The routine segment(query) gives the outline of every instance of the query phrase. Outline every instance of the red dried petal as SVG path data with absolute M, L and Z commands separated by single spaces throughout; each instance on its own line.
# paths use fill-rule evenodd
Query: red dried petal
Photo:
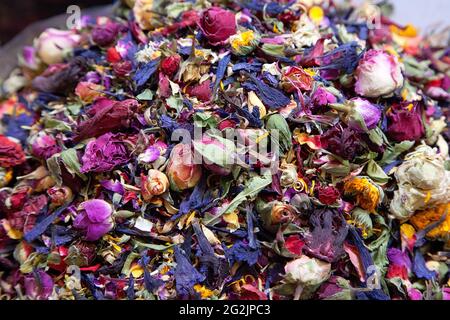
M 25 162 L 26 158 L 25 159 L 25 154 L 20 144 L 14 142 L 8 138 L 0 134 L 0 167 L 11 167 L 19 165 Z

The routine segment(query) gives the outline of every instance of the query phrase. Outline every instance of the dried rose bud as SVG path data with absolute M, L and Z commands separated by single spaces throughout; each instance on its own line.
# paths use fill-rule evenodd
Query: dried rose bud
M 211 7 L 202 13 L 199 25 L 203 33 L 208 40 L 211 45 L 218 45 L 223 43 L 232 35 L 236 34 L 236 21 L 235 14 L 228 10 L 223 9 L 219 7 Z
M 142 195 L 145 201 L 149 201 L 155 196 L 160 195 L 167 191 L 169 185 L 169 181 L 166 175 L 160 171 L 152 169 L 149 171 L 147 176 L 142 175 L 141 189 Z
M 73 194 L 71 189 L 66 186 L 62 186 L 60 187 L 56 186 L 51 188 L 47 190 L 47 194 L 49 195 L 51 203 L 56 206 L 61 206 L 66 203 L 70 201 L 73 197 Z
M 103 25 L 96 25 L 92 31 L 92 39 L 94 43 L 100 46 L 104 47 L 109 45 L 114 42 L 118 34 L 119 28 L 119 27 L 116 23 L 110 22 Z
M 181 57 L 178 55 L 173 55 L 163 59 L 161 62 L 161 70 L 165 75 L 169 76 L 169 77 L 173 75 L 178 71 L 181 60 Z
M 39 37 L 37 41 L 37 52 L 40 59 L 45 63 L 49 65 L 55 63 L 59 63 L 63 61 L 65 51 L 73 49 L 74 47 L 78 45 L 82 37 L 72 31 L 64 31 L 52 28 L 49 28 L 42 33 Z
M 378 124 L 381 118 L 382 114 L 381 108 L 375 105 L 364 99 L 358 98 L 354 98 L 350 100 L 352 107 L 352 112 L 350 112 L 348 119 L 348 123 L 349 127 L 356 131 L 364 131 L 364 126 L 369 130 L 374 129 Z M 361 123 L 361 118 L 364 123 Z
M 202 170 L 200 165 L 193 163 L 193 153 L 189 144 L 178 144 L 173 148 L 171 153 L 169 162 L 166 169 L 166 172 L 170 182 L 170 187 L 175 191 L 179 191 L 191 188 L 195 186 L 199 181 L 202 174 Z
M 388 137 L 396 142 L 401 142 L 406 140 L 411 141 L 416 141 L 423 137 L 425 133 L 425 130 L 422 121 L 420 106 L 416 103 L 412 104 L 403 103 L 401 104 L 393 105 L 389 111 L 386 114 L 388 122 L 387 131 Z
M 280 226 L 294 219 L 297 211 L 292 205 L 284 203 L 280 201 L 276 201 L 266 202 L 262 200 L 258 200 L 256 203 L 256 209 L 261 217 L 263 224 L 264 229 L 272 233 L 276 233 Z
M 326 205 L 331 205 L 333 204 L 339 199 L 340 195 L 339 191 L 334 187 L 332 186 L 320 186 L 316 188 L 317 197 L 321 203 L 325 204 Z
M 286 187 L 291 186 L 298 181 L 298 177 L 297 166 L 293 164 L 285 164 L 280 167 L 282 174 L 281 172 L 280 182 L 281 186 Z
M 114 225 L 112 218 L 113 209 L 110 204 L 103 200 L 97 199 L 93 199 L 81 203 L 78 209 L 78 214 L 73 223 L 74 228 L 79 229 L 83 232 L 87 241 L 96 241 L 98 240 L 112 229 Z
M 273 205 L 271 212 L 271 223 L 272 225 L 276 225 L 284 223 L 290 220 L 294 217 L 295 211 L 295 209 L 290 205 L 282 203 L 277 203 Z
M 330 277 L 331 271 L 331 264 L 317 259 L 306 256 L 303 256 L 290 262 L 285 265 L 285 281 L 288 283 L 297 285 L 297 286 L 292 293 L 294 295 L 294 299 L 297 300 L 304 294 L 308 294 L 310 290 L 315 291 L 321 283 L 325 281 Z
M 395 218 L 404 221 L 411 217 L 416 211 L 429 209 L 441 204 L 448 202 L 450 191 L 450 171 L 446 170 L 445 157 L 436 149 L 426 145 L 420 145 L 413 151 L 406 155 L 403 162 L 397 169 L 395 173 L 398 189 L 394 191 L 394 195 L 390 205 L 390 211 Z
M 56 153 L 61 152 L 61 147 L 57 143 L 54 137 L 43 132 L 39 132 L 37 135 L 33 136 L 30 142 L 32 148 L 32 152 L 35 156 L 43 159 L 47 159 Z
M 213 172 L 220 175 L 227 175 L 231 173 L 233 165 L 235 164 L 236 147 L 234 142 L 225 138 L 220 137 L 219 135 L 209 134 L 205 133 L 200 141 L 194 141 L 194 148 L 196 153 L 203 158 L 203 163 L 204 167 Z
M 391 94 L 396 90 L 403 86 L 404 80 L 399 62 L 396 57 L 381 50 L 373 50 L 373 49 L 366 52 L 363 58 L 359 62 L 358 68 L 356 70 L 356 76 L 355 91 L 360 95 L 365 97 L 374 98 Z
M 357 132 L 365 132 L 373 129 L 377 126 L 381 119 L 382 111 L 380 107 L 369 102 L 368 100 L 360 98 L 354 98 L 343 104 L 338 104 L 334 103 L 329 105 L 332 109 L 342 112 L 346 113 L 345 121 L 349 128 Z
M 131 61 L 127 61 L 121 61 L 113 64 L 113 69 L 115 74 L 119 77 L 124 77 L 129 75 L 132 70 L 132 65 Z

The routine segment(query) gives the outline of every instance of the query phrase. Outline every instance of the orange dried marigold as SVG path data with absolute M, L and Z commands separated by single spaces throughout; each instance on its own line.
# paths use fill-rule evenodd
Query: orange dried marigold
M 409 220 L 417 229 L 421 230 L 425 228 L 431 224 L 440 220 L 445 213 L 446 215 L 444 221 L 427 233 L 427 237 L 435 239 L 441 239 L 446 240 L 450 238 L 450 201 L 449 203 L 440 205 L 436 207 L 427 209 L 421 211 L 417 211 Z
M 376 208 L 382 200 L 382 196 L 383 196 L 381 188 L 376 185 L 367 178 L 358 178 L 358 177 L 350 180 L 345 183 L 344 188 L 344 195 L 354 197 L 356 200 L 356 205 L 372 213 L 376 213 Z

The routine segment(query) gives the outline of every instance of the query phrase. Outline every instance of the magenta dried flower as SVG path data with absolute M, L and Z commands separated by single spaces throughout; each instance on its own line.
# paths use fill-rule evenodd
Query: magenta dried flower
M 358 133 L 349 128 L 345 128 L 333 127 L 324 133 L 320 138 L 323 148 L 345 159 L 349 160 L 353 160 L 356 156 L 361 154 L 364 149 L 361 144 L 361 138 Z
M 82 158 L 82 166 L 80 171 L 83 173 L 92 172 L 104 172 L 112 170 L 116 166 L 126 163 L 129 158 L 128 151 L 123 141 L 123 135 L 117 134 L 107 133 L 92 141 L 87 144 L 85 152 Z
M 33 70 L 37 69 L 38 67 L 37 51 L 36 48 L 29 46 L 25 46 L 23 49 L 22 54 L 23 64 L 27 67 Z
M 209 80 L 205 81 L 201 84 L 191 87 L 187 88 L 187 92 L 190 96 L 197 97 L 200 101 L 205 102 L 209 101 L 211 99 L 212 93 L 211 82 L 212 81 Z
M 420 113 L 421 109 L 417 103 L 413 104 L 408 104 L 405 103 L 392 106 L 390 112 L 388 110 L 387 117 L 388 121 L 387 132 L 388 137 L 397 142 L 405 141 L 406 140 L 413 141 L 417 141 L 423 136 L 425 132 L 422 121 Z
M 53 292 L 54 282 L 51 276 L 42 270 L 39 270 L 35 272 L 24 277 L 24 283 L 25 291 L 26 295 L 35 299 L 42 300 L 47 300 L 52 293 Z
M 353 110 L 358 114 L 358 118 L 362 118 L 364 124 L 368 130 L 374 129 L 380 121 L 382 113 L 381 108 L 375 105 L 364 99 L 360 98 L 354 98 L 349 101 L 352 103 Z M 358 122 L 357 117 L 352 117 L 348 123 L 349 127 L 357 131 L 364 131 Z
M 61 147 L 57 143 L 56 139 L 53 136 L 45 134 L 44 132 L 39 132 L 34 138 L 32 144 L 32 151 L 35 156 L 40 158 L 47 159 L 56 153 L 61 152 Z
M 337 101 L 336 97 L 324 88 L 319 86 L 312 96 L 311 100 L 314 106 L 318 107 L 322 107 L 327 105 L 331 103 L 336 103 Z
M 104 47 L 109 45 L 114 42 L 118 34 L 119 28 L 117 24 L 112 22 L 108 22 L 108 23 L 101 25 L 96 25 L 92 31 L 92 39 L 94 43 L 100 46 Z
M 111 230 L 114 226 L 112 218 L 112 208 L 110 204 L 103 200 L 97 199 L 82 202 L 78 208 L 78 214 L 73 223 L 74 228 L 81 230 L 84 234 L 87 241 L 96 241 Z
M 74 140 L 78 142 L 87 138 L 93 137 L 97 137 L 101 135 L 121 128 L 125 128 L 130 126 L 131 119 L 138 106 L 138 101 L 131 99 L 116 102 L 105 98 L 99 98 L 87 113 L 92 117 L 87 120 L 80 123 L 77 128 Z
M 445 250 L 449 243 L 447 204 L 434 201 L 437 196 L 448 194 L 448 129 L 450 76 L 446 75 L 450 61 L 450 50 L 443 31 L 421 36 L 412 25 L 401 26 L 385 16 L 376 22 L 371 15 L 383 9 L 382 4 L 334 6 L 328 1 L 212 1 L 199 4 L 194 1 L 119 0 L 115 10 L 104 16 L 84 16 L 68 31 L 48 29 L 19 52 L 19 65 L 5 64 L 8 76 L 1 87 L 0 110 L 0 297 L 10 300 L 62 299 L 67 300 L 176 300 L 271 300 L 306 299 L 389 300 L 450 299 Z M 436 168 L 419 163 L 407 173 L 425 186 L 421 193 L 401 179 L 402 168 L 419 154 L 440 164 L 442 174 L 429 174 Z M 411 218 L 392 211 L 399 198 L 428 209 L 424 211 L 410 210 Z M 443 185 L 438 191 L 426 187 L 428 176 Z M 396 209 L 408 209 L 409 202 Z M 431 236 L 439 229 L 439 237 Z

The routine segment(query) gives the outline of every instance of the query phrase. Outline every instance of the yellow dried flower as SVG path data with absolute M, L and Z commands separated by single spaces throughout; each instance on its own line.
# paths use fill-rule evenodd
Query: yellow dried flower
M 9 169 L 4 168 L 0 168 L 0 188 L 4 187 L 9 184 L 13 177 L 13 172 L 12 168 L 7 168 Z
M 248 46 L 253 39 L 255 38 L 254 32 L 252 30 L 248 30 L 237 35 L 231 37 L 230 41 L 233 48 L 233 49 L 238 50 L 240 46 L 241 47 L 244 46 Z
M 400 230 L 401 234 L 407 238 L 408 239 L 412 239 L 414 236 L 416 232 L 416 231 L 414 228 L 414 227 L 407 223 L 405 223 L 401 225 Z
M 372 182 L 367 178 L 353 178 L 345 183 L 344 188 L 344 194 L 350 196 L 356 197 L 356 204 L 360 207 L 372 213 L 376 213 L 376 208 L 380 203 L 382 199 L 383 194 L 381 193 L 381 189 Z
M 431 224 L 441 219 L 444 214 L 447 214 L 445 219 L 443 222 L 427 233 L 427 237 L 435 239 L 449 239 L 450 233 L 450 202 L 446 204 L 442 204 L 438 206 L 433 208 L 429 208 L 421 211 L 417 211 L 410 219 L 410 221 L 417 229 L 421 230 L 425 228 Z
M 213 291 L 207 288 L 203 285 L 197 284 L 193 287 L 196 292 L 200 294 L 203 299 L 211 297 L 214 294 Z
M 324 19 L 324 14 L 325 16 L 323 9 L 319 6 L 313 6 L 309 11 L 309 18 L 314 22 L 318 24 Z
M 237 55 L 246 55 L 253 51 L 259 43 L 260 39 L 260 35 L 251 30 L 246 30 L 248 31 L 238 33 L 230 37 L 229 39 L 233 53 Z
M 391 32 L 401 37 L 408 37 L 410 38 L 417 37 L 418 33 L 417 29 L 411 24 L 407 24 L 405 28 L 401 29 L 398 27 L 394 25 L 391 25 L 390 28 Z

